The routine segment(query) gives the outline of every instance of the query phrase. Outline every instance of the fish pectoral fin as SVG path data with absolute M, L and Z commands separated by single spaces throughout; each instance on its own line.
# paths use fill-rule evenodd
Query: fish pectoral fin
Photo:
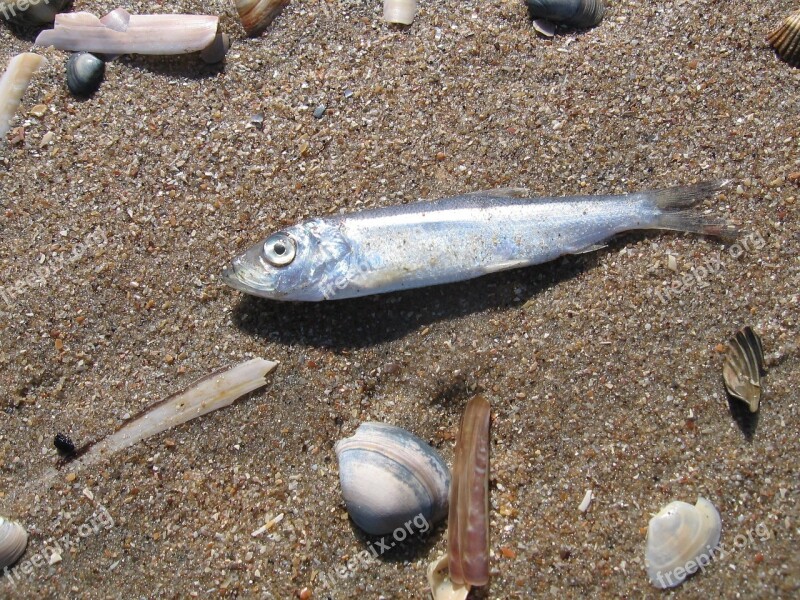
M 528 198 L 530 191 L 528 188 L 521 188 L 510 187 L 506 188 L 499 188 L 487 190 L 471 192 L 464 195 L 468 197 L 472 196 L 481 197 L 492 197 L 515 198 Z
M 577 255 L 581 254 L 590 253 L 604 248 L 609 245 L 604 243 L 602 244 L 596 244 L 574 251 L 568 253 L 570 254 Z

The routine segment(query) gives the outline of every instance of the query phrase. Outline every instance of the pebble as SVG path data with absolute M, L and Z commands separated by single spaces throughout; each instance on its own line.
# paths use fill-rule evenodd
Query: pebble
M 314 110 L 313 117 L 320 120 L 325 113 L 327 108 L 325 104 L 321 104 Z
M 259 113 L 251 115 L 250 120 L 250 124 L 255 128 L 259 130 L 263 130 L 264 120 L 264 114 Z
M 46 105 L 42 104 L 39 104 L 34 106 L 30 109 L 29 114 L 35 117 L 39 118 L 43 117 L 46 113 L 47 109 Z
M 345 91 L 344 89 L 343 95 L 345 99 L 350 99 L 352 96 L 353 98 L 354 93 L 352 90 L 348 89 L 346 89 Z

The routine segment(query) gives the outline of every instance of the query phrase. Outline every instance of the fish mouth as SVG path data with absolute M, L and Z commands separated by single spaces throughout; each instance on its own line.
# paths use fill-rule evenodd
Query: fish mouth
M 259 295 L 259 291 L 255 287 L 245 283 L 240 272 L 237 268 L 235 262 L 232 263 L 223 268 L 221 276 L 222 281 L 229 286 L 239 291 L 250 294 Z

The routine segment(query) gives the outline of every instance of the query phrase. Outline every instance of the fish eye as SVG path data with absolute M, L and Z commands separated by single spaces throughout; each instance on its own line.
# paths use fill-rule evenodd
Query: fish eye
M 294 240 L 285 233 L 276 233 L 269 237 L 264 243 L 263 251 L 264 257 L 271 265 L 278 267 L 289 265 L 294 260 L 296 253 L 296 245 Z

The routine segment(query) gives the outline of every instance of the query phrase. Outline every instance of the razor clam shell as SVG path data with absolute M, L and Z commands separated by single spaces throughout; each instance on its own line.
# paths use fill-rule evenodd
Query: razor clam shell
M 654 586 L 663 589 L 680 585 L 687 575 L 693 573 L 699 568 L 698 563 L 704 565 L 711 561 L 711 551 L 719 544 L 721 529 L 721 521 L 719 513 L 712 503 L 700 496 L 695 505 L 680 501 L 673 501 L 649 520 L 645 564 L 650 581 Z M 677 577 L 676 569 L 681 569 L 684 577 Z
M 589 28 L 598 25 L 603 19 L 605 12 L 605 5 L 604 0 L 526 0 L 530 16 L 534 19 L 546 19 L 553 22 L 581 28 Z
M 253 37 L 259 36 L 272 22 L 289 3 L 291 0 L 235 0 L 235 5 L 242 24 L 248 36 Z
M 417 5 L 417 0 L 384 0 L 383 9 L 383 18 L 386 22 L 406 25 L 410 25 L 413 21 L 416 13 Z
M 476 396 L 468 402 L 463 415 L 455 452 L 452 486 L 450 490 L 450 508 L 448 520 L 448 543 L 450 578 L 454 583 L 482 586 L 489 582 L 489 525 L 488 500 L 490 404 L 481 396 Z
M 760 337 L 748 326 L 739 331 L 729 343 L 723 366 L 723 378 L 726 389 L 731 396 L 747 404 L 753 413 L 758 411 L 762 392 L 761 383 L 761 377 L 764 367 L 763 347 Z
M 211 44 L 217 35 L 218 17 L 201 15 L 127 15 L 124 10 L 118 9 L 100 19 L 91 13 L 83 12 L 56 15 L 54 29 L 42 31 L 34 43 L 39 46 L 53 46 L 58 49 L 72 51 L 83 51 L 109 55 L 132 54 L 155 55 L 169 55 L 199 52 Z M 121 31 L 124 26 L 127 17 L 127 27 Z
M 780 58 L 792 66 L 800 66 L 800 9 L 789 16 L 774 30 L 767 37 L 768 43 L 773 47 Z
M 399 427 L 377 422 L 367 422 L 360 425 L 353 436 L 339 441 L 334 448 L 338 458 L 341 487 L 349 515 L 359 528 L 371 535 L 383 535 L 389 533 L 420 514 L 432 525 L 447 515 L 448 488 L 450 484 L 450 474 L 446 464 L 438 453 L 422 439 Z
M 231 368 L 217 371 L 196 381 L 184 390 L 155 403 L 107 437 L 94 444 L 79 450 L 74 456 L 76 466 L 88 466 L 145 439 L 200 416 L 229 405 L 242 396 L 259 388 L 266 384 L 266 376 L 276 368 L 278 363 L 257 358 L 243 362 Z
M 5 136 L 11 128 L 10 123 L 20 104 L 22 96 L 27 88 L 34 73 L 48 64 L 44 57 L 31 53 L 23 53 L 12 58 L 5 72 L 0 80 L 0 136 Z
M 28 535 L 24 528 L 18 523 L 0 516 L 0 570 L 4 569 L 14 564 L 22 555 L 26 548 L 28 540 Z

